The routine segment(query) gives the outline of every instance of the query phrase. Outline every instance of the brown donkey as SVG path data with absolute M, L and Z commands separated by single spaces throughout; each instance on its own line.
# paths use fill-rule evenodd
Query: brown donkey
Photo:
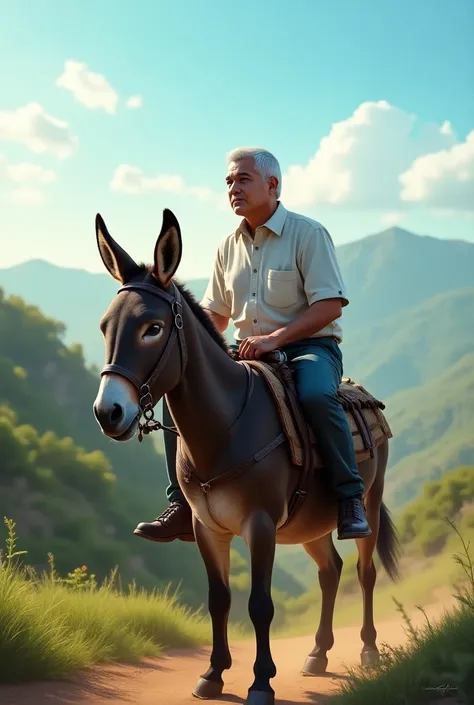
M 251 586 L 248 610 L 256 635 L 255 678 L 248 692 L 247 705 L 273 705 L 275 695 L 269 681 L 277 674 L 271 654 L 269 633 L 274 611 L 270 590 L 276 544 L 301 544 L 318 565 L 322 599 L 320 622 L 313 647 L 302 670 L 307 675 L 323 674 L 327 666 L 327 651 L 333 647 L 333 612 L 343 562 L 333 545 L 331 533 L 337 525 L 337 507 L 318 470 L 310 474 L 306 498 L 288 522 L 289 501 L 301 475 L 301 468 L 293 463 L 279 413 L 266 381 L 253 367 L 231 359 L 227 344 L 190 293 L 173 281 L 183 251 L 179 224 L 171 211 L 165 210 L 152 266 L 138 265 L 112 238 L 99 214 L 96 219 L 97 244 L 106 269 L 122 285 L 101 321 L 107 357 L 93 411 L 104 434 L 117 441 L 129 440 L 137 433 L 161 426 L 153 421 L 153 406 L 165 396 L 178 433 L 178 481 L 191 507 L 196 540 L 208 574 L 209 588 L 208 603 L 213 629 L 213 643 L 209 670 L 200 677 L 192 694 L 201 698 L 217 698 L 223 691 L 222 672 L 232 666 L 226 631 L 231 600 L 229 581 L 230 546 L 233 536 L 242 536 L 250 550 Z M 378 660 L 373 612 L 373 594 L 376 577 L 373 555 L 376 546 L 383 566 L 394 581 L 397 576 L 398 538 L 382 498 L 388 454 L 387 438 L 373 450 L 373 457 L 358 465 L 364 483 L 366 508 L 372 536 L 356 540 L 359 556 L 357 570 L 363 596 L 362 665 L 370 665 Z

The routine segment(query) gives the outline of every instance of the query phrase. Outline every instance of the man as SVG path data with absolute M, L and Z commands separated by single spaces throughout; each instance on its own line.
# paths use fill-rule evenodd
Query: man
M 295 381 L 302 407 L 315 435 L 338 501 L 338 539 L 362 538 L 371 534 L 366 518 L 362 499 L 363 483 L 358 473 L 352 437 L 346 415 L 336 395 L 342 375 L 342 357 L 339 346 L 342 339 L 342 329 L 339 320 L 348 301 L 331 237 L 321 224 L 304 216 L 286 210 L 280 201 L 281 173 L 278 161 L 271 153 L 258 149 L 236 149 L 228 155 L 227 188 L 230 204 L 235 214 L 242 218 L 238 228 L 221 243 L 210 282 L 201 303 L 219 331 L 224 332 L 231 318 L 234 322 L 240 356 L 245 359 L 257 359 L 262 355 L 278 348 L 286 352 L 289 363 L 295 370 Z M 170 505 L 154 522 L 138 524 L 136 534 L 154 541 L 194 540 L 190 509 L 176 481 L 176 437 L 165 433 L 166 457 L 170 484 L 166 491 Z M 172 423 L 164 403 L 164 424 Z

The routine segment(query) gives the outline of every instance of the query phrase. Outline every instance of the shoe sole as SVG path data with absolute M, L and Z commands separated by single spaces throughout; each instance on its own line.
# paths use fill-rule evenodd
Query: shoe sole
M 178 535 L 168 537 L 156 538 L 150 536 L 140 531 L 135 529 L 133 533 L 138 536 L 153 542 L 157 542 L 161 543 L 166 542 L 171 542 L 175 540 L 180 540 L 184 542 L 195 542 L 194 534 L 190 534 Z
M 361 538 L 365 538 L 372 535 L 373 532 L 370 529 L 368 532 L 362 533 L 358 532 L 353 534 L 348 534 L 338 535 L 337 538 L 339 540 L 354 539 Z

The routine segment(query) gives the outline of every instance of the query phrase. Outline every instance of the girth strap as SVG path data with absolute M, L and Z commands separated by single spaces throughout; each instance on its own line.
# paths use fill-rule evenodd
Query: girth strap
M 257 463 L 278 447 L 287 441 L 286 437 L 284 433 L 279 433 L 274 439 L 246 460 L 240 464 L 223 473 L 212 478 L 207 481 L 203 482 L 195 472 L 189 461 L 185 456 L 181 456 L 181 463 L 183 467 L 183 478 L 186 483 L 190 482 L 192 477 L 198 481 L 202 491 L 206 494 L 216 485 L 224 481 L 229 481 L 236 478 L 253 465 Z

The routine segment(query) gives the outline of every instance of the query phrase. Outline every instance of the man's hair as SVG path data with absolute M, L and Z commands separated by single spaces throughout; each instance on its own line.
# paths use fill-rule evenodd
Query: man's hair
M 279 198 L 281 193 L 281 185 L 282 179 L 280 166 L 278 161 L 274 155 L 265 149 L 257 147 L 239 147 L 234 149 L 227 154 L 227 164 L 239 161 L 247 157 L 251 157 L 254 162 L 255 168 L 260 174 L 266 180 L 273 176 L 277 179 L 278 183 L 276 190 L 276 197 Z

